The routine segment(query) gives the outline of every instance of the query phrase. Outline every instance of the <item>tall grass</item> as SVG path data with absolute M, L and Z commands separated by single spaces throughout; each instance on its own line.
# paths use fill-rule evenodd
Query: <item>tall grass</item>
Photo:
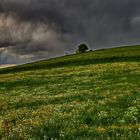
M 108 50 L 103 50 L 65 57 L 53 59 L 46 61 L 42 61 L 13 68 L 8 68 L 0 70 L 1 74 L 0 75 L 0 139 L 5 140 L 49 140 L 118 140 L 139 140 L 140 136 L 140 78 L 140 63 L 139 58 L 140 46 L 135 46 L 133 47 L 127 47 Z M 60 62 L 63 65 L 59 66 Z

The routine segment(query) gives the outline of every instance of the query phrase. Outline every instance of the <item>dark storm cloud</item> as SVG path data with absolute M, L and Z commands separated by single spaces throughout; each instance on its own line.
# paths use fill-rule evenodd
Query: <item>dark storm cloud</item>
M 19 61 L 19 63 L 27 61 L 64 54 L 66 52 L 75 50 L 75 46 L 79 43 L 84 41 L 88 43 L 92 49 L 102 48 L 123 45 L 135 44 L 140 43 L 140 9 L 139 11 L 140 1 L 138 0 L 116 0 L 118 1 L 110 0 L 1 0 L 0 3 L 0 22 L 1 28 L 6 29 L 0 33 L 3 33 L 1 41 L 1 49 L 0 53 L 2 57 L 3 63 L 5 59 L 8 63 L 10 61 L 5 58 L 10 58 L 14 59 L 15 54 Z M 8 38 L 6 34 L 11 34 L 10 35 L 8 44 L 5 44 L 5 38 Z M 11 29 L 10 33 L 6 30 Z M 16 58 L 16 60 L 12 62 L 18 62 Z M 18 39 L 16 34 L 16 33 L 18 34 Z

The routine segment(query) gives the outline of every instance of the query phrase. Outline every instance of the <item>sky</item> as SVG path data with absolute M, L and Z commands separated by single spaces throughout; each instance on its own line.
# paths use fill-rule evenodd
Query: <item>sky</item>
M 79 44 L 84 42 L 87 43 L 90 48 L 94 50 L 99 49 L 114 47 L 135 44 L 140 44 L 140 0 L 0 0 L 0 64 L 20 64 L 38 60 L 48 58 L 64 55 L 67 53 L 73 53 L 76 49 Z

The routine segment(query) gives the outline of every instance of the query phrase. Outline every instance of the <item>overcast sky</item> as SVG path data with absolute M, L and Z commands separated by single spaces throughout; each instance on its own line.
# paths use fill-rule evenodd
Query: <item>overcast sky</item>
M 85 42 L 89 45 L 91 49 L 95 49 L 106 48 L 124 45 L 140 44 L 140 0 L 0 0 L 0 63 L 2 64 L 17 63 L 15 64 L 24 63 L 41 59 L 48 58 L 62 55 L 68 52 L 73 52 L 76 48 L 79 43 Z

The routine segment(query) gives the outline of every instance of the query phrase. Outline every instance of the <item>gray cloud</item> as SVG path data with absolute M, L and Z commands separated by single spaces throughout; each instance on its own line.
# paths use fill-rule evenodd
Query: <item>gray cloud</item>
M 118 0 L 116 1 L 108 0 L 105 1 L 101 0 L 39 0 L 1 0 L 0 9 L 0 45 L 1 63 L 21 63 L 30 61 L 64 54 L 65 53 L 74 51 L 77 44 L 81 42 L 87 42 L 93 49 L 110 47 L 122 45 L 136 44 L 140 43 L 140 9 L 139 11 L 140 1 L 138 0 Z M 4 42 L 8 42 L 7 44 Z

